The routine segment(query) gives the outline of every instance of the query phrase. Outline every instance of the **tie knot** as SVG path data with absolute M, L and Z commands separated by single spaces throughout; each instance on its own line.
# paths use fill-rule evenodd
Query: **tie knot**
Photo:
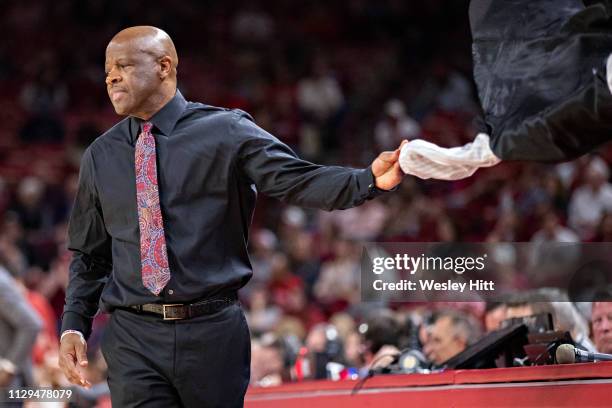
M 145 133 L 149 133 L 151 130 L 153 126 L 154 125 L 150 122 L 145 122 L 143 125 L 143 132 Z

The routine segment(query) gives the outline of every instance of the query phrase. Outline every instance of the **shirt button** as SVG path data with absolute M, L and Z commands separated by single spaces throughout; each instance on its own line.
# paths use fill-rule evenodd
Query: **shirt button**
M 175 292 L 171 289 L 169 289 L 168 292 L 169 295 L 173 295 L 174 293 Z

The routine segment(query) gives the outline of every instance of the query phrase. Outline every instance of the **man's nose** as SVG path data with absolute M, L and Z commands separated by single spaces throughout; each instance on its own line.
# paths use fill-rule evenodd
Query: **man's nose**
M 604 318 L 601 323 L 601 329 L 608 332 L 608 331 L 612 331 L 612 319 Z
M 106 79 L 106 84 L 108 85 L 117 84 L 115 83 L 121 82 L 122 79 L 118 72 L 114 69 L 107 74 Z

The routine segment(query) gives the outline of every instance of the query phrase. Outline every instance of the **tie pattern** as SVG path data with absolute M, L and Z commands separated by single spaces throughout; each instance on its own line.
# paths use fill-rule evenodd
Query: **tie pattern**
M 170 273 L 165 236 L 161 211 L 157 176 L 156 153 L 156 143 L 151 131 L 152 126 L 151 122 L 144 122 L 143 129 L 137 141 L 135 151 L 135 165 L 137 200 L 140 234 L 141 271 L 143 285 L 155 295 L 159 295 L 170 279 Z

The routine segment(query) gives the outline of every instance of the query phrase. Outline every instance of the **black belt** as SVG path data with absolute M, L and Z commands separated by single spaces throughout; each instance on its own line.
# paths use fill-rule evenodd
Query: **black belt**
M 149 304 L 129 306 L 121 309 L 139 313 L 155 314 L 163 318 L 163 320 L 182 320 L 217 312 L 233 304 L 237 301 L 237 294 L 227 296 L 214 298 L 205 300 L 190 304 Z

